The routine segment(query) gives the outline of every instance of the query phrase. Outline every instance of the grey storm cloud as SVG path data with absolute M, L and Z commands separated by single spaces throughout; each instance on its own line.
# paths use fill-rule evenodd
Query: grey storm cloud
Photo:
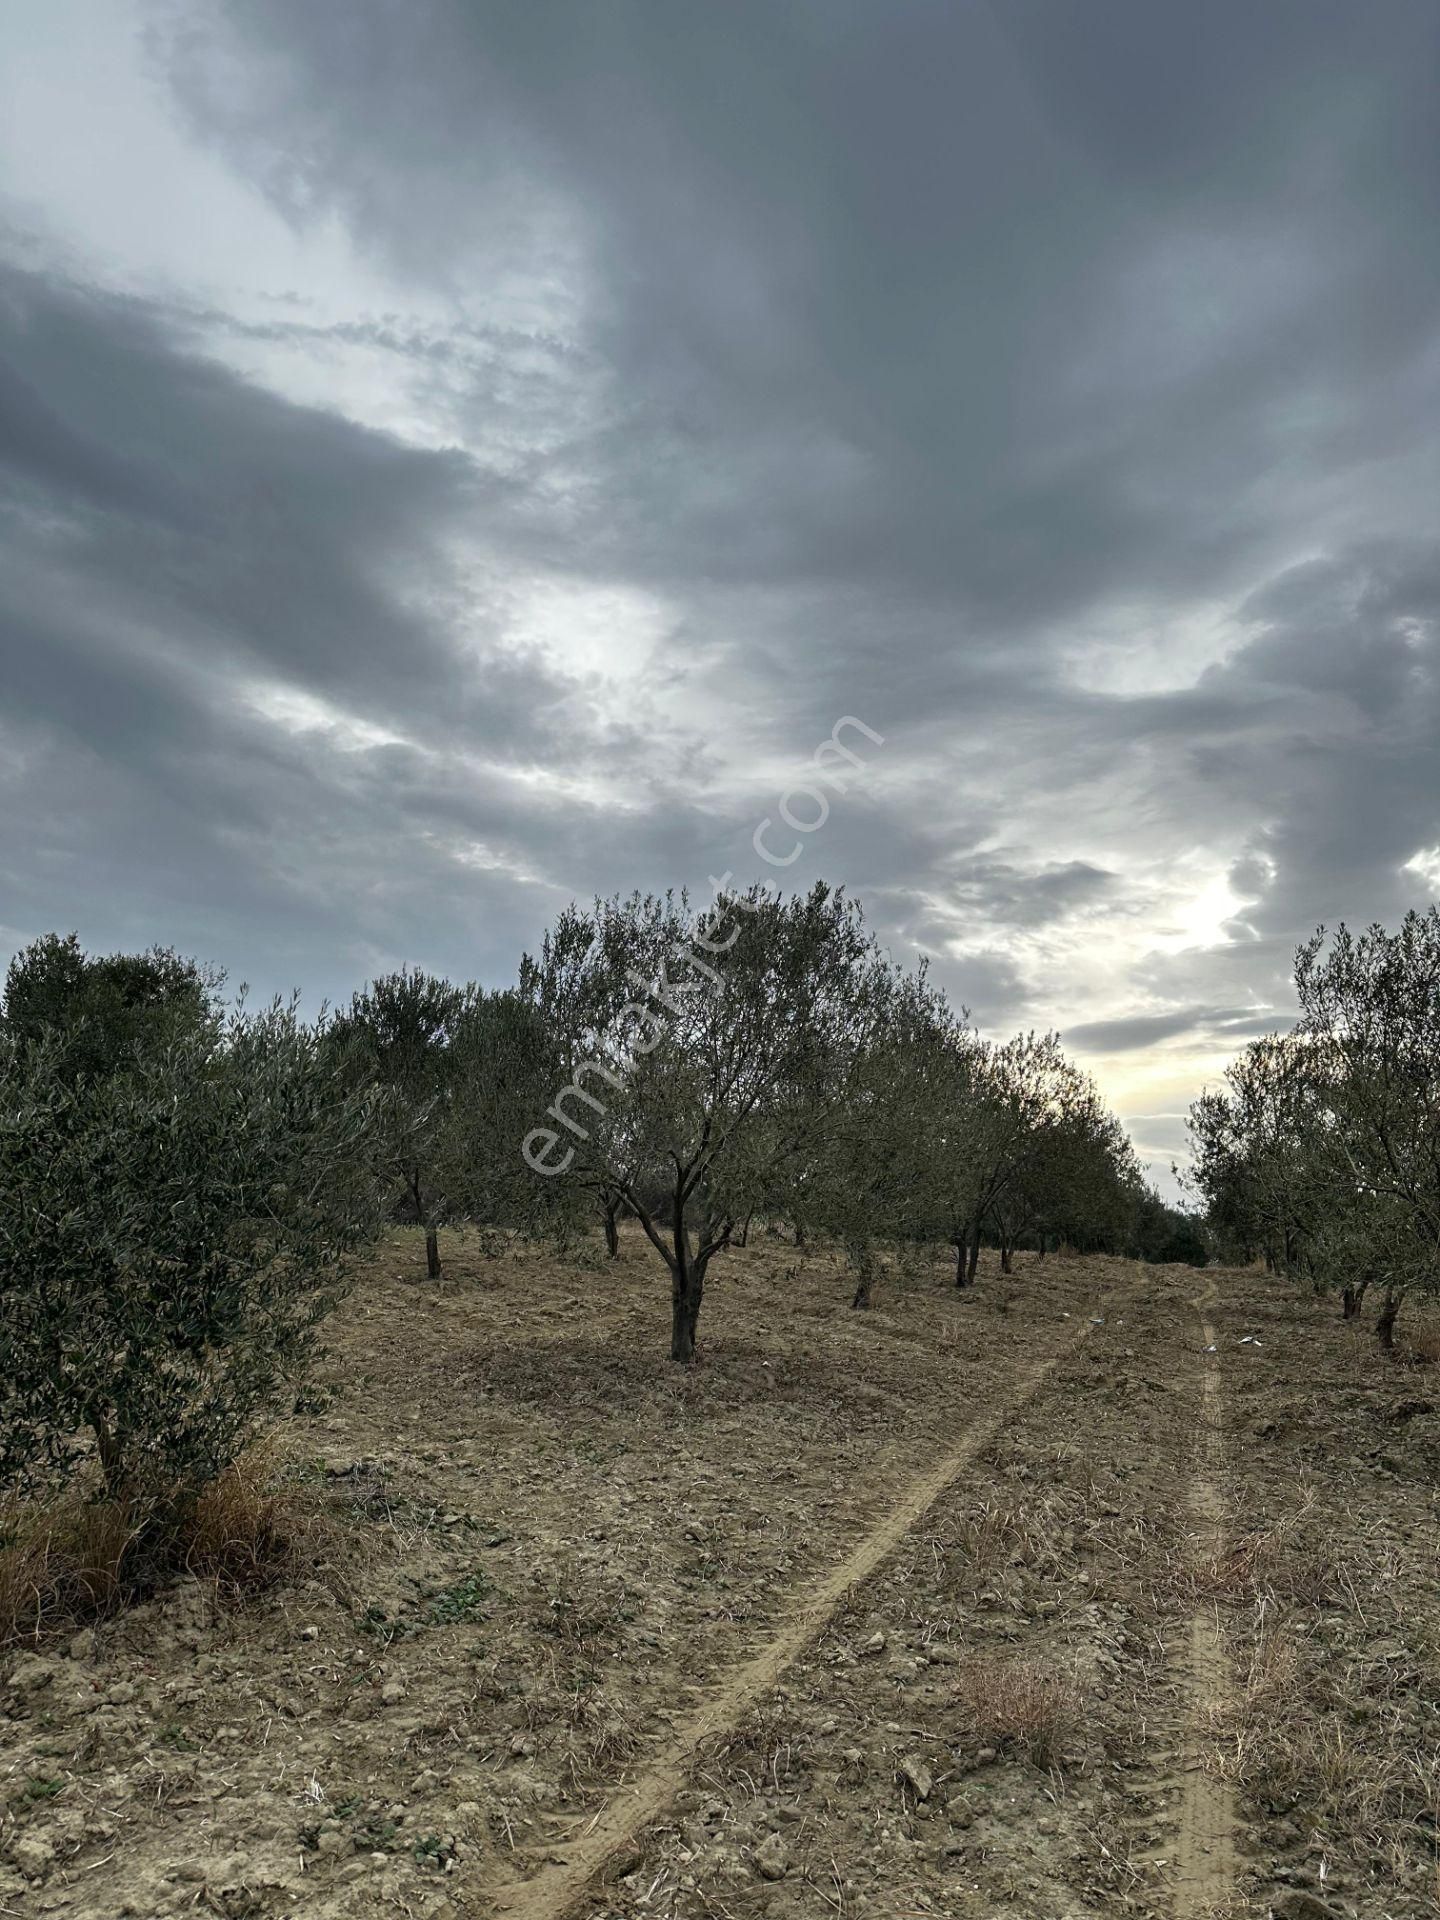
M 750 836 L 842 713 L 860 716 L 885 740 L 781 877 L 850 885 L 898 954 L 919 954 L 988 1027 L 1052 1022 L 1092 1056 L 1207 1061 L 1286 1012 L 1293 949 L 1319 921 L 1393 916 L 1433 894 L 1440 871 L 1440 565 L 1432 514 L 1440 489 L 1440 106 L 1433 85 L 1440 20 L 1428 0 L 1162 8 L 1137 0 L 944 8 L 847 0 L 676 9 L 635 4 L 206 0 L 185 9 L 121 0 L 154 123 L 304 248 L 342 234 L 354 282 L 290 286 L 238 256 L 231 287 L 117 263 L 68 236 L 42 196 L 11 206 L 0 295 L 0 940 L 76 924 L 96 944 L 170 938 L 272 985 L 332 993 L 401 958 L 497 979 L 572 893 L 761 874 Z M 26 54 L 24 3 L 0 34 Z
M 1282 1026 L 1273 1009 L 1226 1009 L 1199 1006 L 1180 1008 L 1160 1014 L 1140 1015 L 1082 1024 L 1065 1029 L 1065 1039 L 1073 1045 L 1106 1055 L 1148 1048 L 1181 1036 L 1205 1035 L 1234 1049 L 1249 1039 Z

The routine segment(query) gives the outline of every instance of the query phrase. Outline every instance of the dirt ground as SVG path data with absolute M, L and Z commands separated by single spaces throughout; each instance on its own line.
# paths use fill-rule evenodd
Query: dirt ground
M 275 1469 L 303 1540 L 294 1573 L 239 1606 L 188 1582 L 93 1628 L 0 1656 L 0 1914 L 483 1917 L 734 1917 L 1194 1915 L 1413 1916 L 1437 1913 L 1436 1819 L 1440 1812 L 1440 1601 L 1435 1582 L 1440 1376 L 1408 1355 L 1390 1362 L 1332 1307 L 1265 1276 L 1050 1257 L 956 1294 L 945 1262 L 885 1275 L 870 1314 L 856 1314 L 834 1255 L 762 1238 L 713 1267 L 696 1368 L 669 1364 L 667 1289 L 655 1254 L 633 1235 L 616 1263 L 451 1243 L 443 1282 L 428 1283 L 413 1236 L 396 1235 L 335 1321 L 318 1382 L 277 1439 Z

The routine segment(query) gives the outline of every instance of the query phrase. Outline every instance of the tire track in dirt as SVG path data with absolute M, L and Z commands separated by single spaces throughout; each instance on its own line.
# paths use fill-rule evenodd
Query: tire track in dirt
M 1235 1837 L 1235 1808 L 1232 1790 L 1208 1765 L 1213 1724 L 1232 1694 L 1229 1662 L 1215 1606 L 1201 1604 L 1190 1618 L 1183 1688 L 1185 1723 L 1181 1746 L 1174 1910 L 1178 1920 L 1203 1920 L 1227 1909 L 1233 1898 L 1238 1867 Z M 1223 1539 L 1223 1503 L 1221 1489 L 1224 1447 L 1219 1358 L 1215 1329 L 1207 1314 L 1218 1296 L 1213 1280 L 1193 1303 L 1200 1320 L 1202 1381 L 1200 1449 L 1191 1484 L 1191 1507 L 1197 1524 L 1194 1551 L 1199 1560 L 1217 1555 Z
M 801 1593 L 784 1627 L 715 1687 L 708 1698 L 679 1724 L 635 1780 L 611 1796 L 574 1839 L 552 1841 L 553 1852 L 569 1851 L 562 1864 L 542 1868 L 536 1876 L 486 1890 L 491 1910 L 507 1920 L 564 1920 L 616 1863 L 634 1851 L 644 1831 L 662 1817 L 685 1784 L 698 1751 L 706 1741 L 732 1731 L 808 1645 L 822 1633 L 849 1595 L 882 1566 L 903 1539 L 990 1441 L 1035 1395 L 1058 1365 L 1075 1352 L 1092 1331 L 1087 1309 L 1084 1322 L 1072 1337 L 1030 1370 L 1005 1406 L 972 1423 L 959 1445 L 933 1469 L 912 1483 L 885 1518 L 836 1567 Z

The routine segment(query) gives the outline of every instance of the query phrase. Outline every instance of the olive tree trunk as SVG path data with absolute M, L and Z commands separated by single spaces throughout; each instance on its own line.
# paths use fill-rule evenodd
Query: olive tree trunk
M 1368 1283 L 1362 1282 L 1357 1284 L 1347 1285 L 1342 1289 L 1342 1317 L 1348 1321 L 1359 1317 Z
M 1375 1327 L 1375 1335 L 1383 1349 L 1390 1352 L 1394 1346 L 1394 1329 L 1404 1294 L 1387 1289 Z
M 677 1266 L 672 1270 L 672 1336 L 670 1358 L 675 1362 L 686 1364 L 693 1360 L 696 1347 L 696 1330 L 704 1293 L 704 1266 L 697 1263 Z
M 857 1283 L 851 1303 L 852 1310 L 866 1310 L 870 1309 L 874 1274 L 874 1262 L 869 1247 L 852 1250 L 852 1257 L 857 1273 Z

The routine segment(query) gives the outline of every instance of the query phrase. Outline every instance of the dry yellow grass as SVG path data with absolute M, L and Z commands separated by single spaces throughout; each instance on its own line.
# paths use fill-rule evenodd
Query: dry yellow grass
M 1405 1355 L 1417 1364 L 1428 1366 L 1440 1364 L 1440 1325 L 1432 1323 L 1423 1323 L 1411 1329 L 1405 1342 Z
M 1080 1713 L 1079 1691 L 1073 1682 L 1037 1660 L 975 1660 L 961 1668 L 957 1677 L 960 1698 L 976 1735 L 985 1745 L 1022 1755 L 1040 1768 L 1060 1765 L 1067 1740 L 1074 1730 Z
M 258 1588 L 294 1565 L 298 1551 L 312 1545 L 317 1522 L 289 1491 L 277 1491 L 274 1458 L 267 1449 L 257 1449 L 187 1501 L 168 1504 L 104 1495 L 80 1484 L 48 1499 L 10 1499 L 0 1510 L 0 1646 L 30 1640 L 105 1616 L 126 1600 L 179 1572 L 213 1582 L 220 1593 L 237 1594 Z
M 1305 1496 L 1298 1507 L 1269 1526 L 1240 1533 L 1201 1558 L 1184 1575 L 1196 1599 L 1223 1601 L 1283 1601 L 1320 1607 L 1333 1595 L 1340 1578 L 1333 1552 L 1321 1534 L 1313 1495 Z
M 128 1561 L 139 1533 L 134 1516 L 122 1503 L 69 1496 L 47 1503 L 10 1502 L 0 1513 L 0 1646 L 19 1640 L 38 1640 L 49 1628 L 93 1617 L 111 1608 L 125 1587 Z
M 240 1592 L 263 1584 L 290 1563 L 303 1529 L 293 1498 L 283 1506 L 275 1487 L 275 1462 L 268 1450 L 258 1449 L 238 1462 L 200 1492 L 177 1534 L 176 1557 L 188 1572 Z

